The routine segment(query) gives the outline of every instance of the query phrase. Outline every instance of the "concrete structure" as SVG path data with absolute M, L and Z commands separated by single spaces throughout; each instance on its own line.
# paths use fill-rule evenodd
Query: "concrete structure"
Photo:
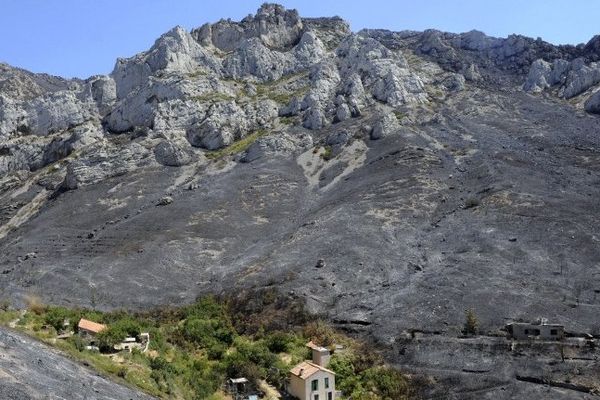
M 97 323 L 92 321 L 88 320 L 82 318 L 78 324 L 78 331 L 80 336 L 84 338 L 93 338 L 100 332 L 105 329 L 106 329 L 106 325 Z
M 335 373 L 319 365 L 309 361 L 304 361 L 293 368 L 290 372 L 290 377 L 287 389 L 289 394 L 296 397 L 301 400 L 333 400 L 335 397 Z
M 149 344 L 149 333 L 140 333 L 139 338 L 139 342 L 137 337 L 127 337 L 120 343 L 114 346 L 114 349 L 120 351 L 126 350 L 130 352 L 134 349 L 138 349 L 142 352 L 146 352 Z
M 310 348 L 312 352 L 312 359 L 313 363 L 326 368 L 329 364 L 331 356 L 329 349 L 317 345 L 311 341 L 305 345 Z
M 506 328 L 510 338 L 517 340 L 530 340 L 534 339 L 545 340 L 562 340 L 565 334 L 563 325 L 555 324 L 548 324 L 546 319 L 539 319 L 541 320 L 531 323 L 526 323 L 516 322 L 508 324 Z

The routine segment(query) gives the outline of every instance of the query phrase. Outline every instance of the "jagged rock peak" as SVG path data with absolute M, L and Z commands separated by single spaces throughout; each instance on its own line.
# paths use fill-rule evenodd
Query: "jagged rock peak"
M 212 45 L 224 51 L 230 51 L 238 47 L 243 40 L 255 37 L 260 39 L 267 47 L 278 49 L 287 48 L 296 44 L 302 36 L 304 25 L 296 9 L 287 10 L 279 4 L 265 3 L 258 10 L 255 16 L 250 15 L 239 22 L 233 22 L 229 19 L 219 21 L 213 24 L 206 24 L 191 32 L 195 39 L 203 45 Z

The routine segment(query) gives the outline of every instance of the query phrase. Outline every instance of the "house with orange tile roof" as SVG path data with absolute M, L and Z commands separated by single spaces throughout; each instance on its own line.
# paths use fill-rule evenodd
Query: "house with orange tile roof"
M 290 370 L 287 388 L 287 392 L 291 395 L 301 400 L 332 400 L 336 397 L 335 384 L 335 373 L 324 366 L 323 363 L 329 363 L 329 351 L 325 348 L 315 345 L 311 340 L 307 345 L 312 351 L 313 361 L 303 361 Z
M 82 318 L 78 324 L 78 329 L 79 335 L 86 338 L 90 338 L 94 337 L 103 330 L 107 328 L 107 326 L 103 324 L 98 323 Z

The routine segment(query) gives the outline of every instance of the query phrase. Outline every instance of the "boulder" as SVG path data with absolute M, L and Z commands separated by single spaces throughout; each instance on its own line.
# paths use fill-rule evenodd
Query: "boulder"
M 336 121 L 340 122 L 351 118 L 352 117 L 352 113 L 349 106 L 345 103 L 341 103 L 343 104 L 338 105 L 336 111 Z
M 171 141 L 162 141 L 155 147 L 154 152 L 155 157 L 157 162 L 165 166 L 172 166 L 177 167 L 189 164 L 191 160 L 190 155 L 181 147 L 175 143 Z
M 370 134 L 370 138 L 373 140 L 377 140 L 388 136 L 393 134 L 397 132 L 399 128 L 399 123 L 396 117 L 393 113 L 389 113 L 383 115 L 376 121 Z
M 523 85 L 523 90 L 533 93 L 541 92 L 542 91 L 550 86 L 549 82 L 550 75 L 552 71 L 552 67 L 550 63 L 541 59 L 537 59 L 531 66 L 528 75 L 524 84 Z
M 600 114 L 600 91 L 597 91 L 587 99 L 584 106 L 586 111 L 590 113 L 596 114 Z

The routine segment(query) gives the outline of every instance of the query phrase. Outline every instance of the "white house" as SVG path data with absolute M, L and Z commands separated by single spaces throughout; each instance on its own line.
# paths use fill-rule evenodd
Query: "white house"
M 335 397 L 335 373 L 319 365 L 309 361 L 304 361 L 293 368 L 290 372 L 289 384 L 287 389 L 288 393 L 296 397 L 301 400 L 333 400 Z
M 316 345 L 311 341 L 307 345 L 312 350 L 312 361 L 304 361 L 292 368 L 290 372 L 289 381 L 287 388 L 289 394 L 296 397 L 301 400 L 333 400 L 335 397 L 335 373 L 326 368 L 330 360 L 330 353 L 328 349 Z

